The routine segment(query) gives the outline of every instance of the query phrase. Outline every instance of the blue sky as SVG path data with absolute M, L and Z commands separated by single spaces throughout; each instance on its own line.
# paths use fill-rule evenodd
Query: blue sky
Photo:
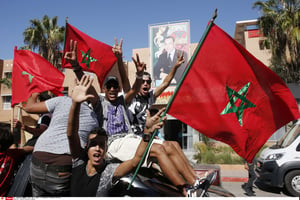
M 218 10 L 218 16 L 215 23 L 230 35 L 234 36 L 235 22 L 239 21 L 255 19 L 259 17 L 259 11 L 252 8 L 254 0 L 216 0 L 153 0 L 149 1 L 125 0 L 116 0 L 112 1 L 106 0 L 36 0 L 1 0 L 0 23 L 0 59 L 13 59 L 14 46 L 24 46 L 22 32 L 30 25 L 29 21 L 32 19 L 41 19 L 45 15 L 51 17 L 58 16 L 58 23 L 61 27 L 65 25 L 65 18 L 69 16 L 69 23 L 90 36 L 109 45 L 114 45 L 114 38 L 123 38 L 123 42 L 124 60 L 131 60 L 132 53 L 132 49 L 148 47 L 148 25 L 159 23 L 172 22 L 186 20 L 190 20 L 190 29 L 191 43 L 197 43 L 200 39 L 210 18 L 211 18 L 216 7 Z

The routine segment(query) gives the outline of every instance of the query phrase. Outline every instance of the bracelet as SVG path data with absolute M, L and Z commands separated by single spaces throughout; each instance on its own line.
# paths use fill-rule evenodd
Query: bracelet
M 151 134 L 143 134 L 143 141 L 145 142 L 149 142 L 151 138 Z
M 143 76 L 139 76 L 136 71 L 136 79 L 143 79 Z

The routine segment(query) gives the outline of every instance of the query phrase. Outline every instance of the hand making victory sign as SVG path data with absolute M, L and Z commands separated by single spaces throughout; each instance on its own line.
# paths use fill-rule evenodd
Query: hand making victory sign
M 122 58 L 122 52 L 123 54 L 122 50 L 122 47 L 123 39 L 120 39 L 120 43 L 118 46 L 118 42 L 116 38 L 115 39 L 115 44 L 112 49 L 113 52 L 117 58 L 120 57 Z
M 129 104 L 132 99 L 138 92 L 141 85 L 143 81 L 143 77 L 144 71 L 146 68 L 146 64 L 143 62 L 141 62 L 138 54 L 136 54 L 136 60 L 133 56 L 132 59 L 136 67 L 136 79 L 132 87 L 126 95 L 125 98 L 125 103 L 128 104 Z
M 70 40 L 70 51 L 66 52 L 64 57 L 72 66 L 74 69 L 74 66 L 78 66 L 79 65 L 77 59 L 77 41 L 74 41 L 74 47 L 73 44 L 73 40 Z
M 136 67 L 137 73 L 136 71 L 137 76 L 143 76 L 144 69 L 145 71 L 146 69 L 146 64 L 144 62 L 140 62 L 140 59 L 138 54 L 136 54 L 136 60 L 133 56 L 132 59 Z

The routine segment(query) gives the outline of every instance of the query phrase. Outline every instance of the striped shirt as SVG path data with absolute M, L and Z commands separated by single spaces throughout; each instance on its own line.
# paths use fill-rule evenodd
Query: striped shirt
M 111 104 L 109 106 L 108 104 L 107 115 L 107 133 L 109 136 L 112 135 L 120 133 L 126 133 L 128 132 L 128 128 L 126 125 L 123 111 L 121 103 L 115 106 Z

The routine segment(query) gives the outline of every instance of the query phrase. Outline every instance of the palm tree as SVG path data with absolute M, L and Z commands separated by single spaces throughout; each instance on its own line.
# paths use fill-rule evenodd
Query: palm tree
M 64 26 L 60 27 L 57 24 L 58 17 L 56 16 L 50 19 L 46 14 L 41 21 L 37 19 L 30 20 L 31 26 L 25 29 L 23 33 L 24 38 L 24 42 L 27 47 L 33 51 L 37 50 L 40 55 L 46 59 L 55 66 L 59 68 L 59 61 L 61 57 L 62 53 L 61 54 L 62 45 L 64 38 L 64 32 L 65 28 Z
M 300 82 L 300 59 L 299 55 L 300 51 L 300 0 L 267 0 L 265 1 L 256 1 L 253 6 L 253 8 L 258 8 L 262 12 L 262 16 L 259 19 L 259 27 L 266 39 L 264 44 L 270 46 L 272 54 L 271 63 L 271 68 L 287 83 L 295 83 Z
M 7 88 L 11 88 L 11 83 L 12 85 L 11 81 L 11 78 L 3 78 L 1 79 L 0 77 L 0 84 L 4 84 Z

